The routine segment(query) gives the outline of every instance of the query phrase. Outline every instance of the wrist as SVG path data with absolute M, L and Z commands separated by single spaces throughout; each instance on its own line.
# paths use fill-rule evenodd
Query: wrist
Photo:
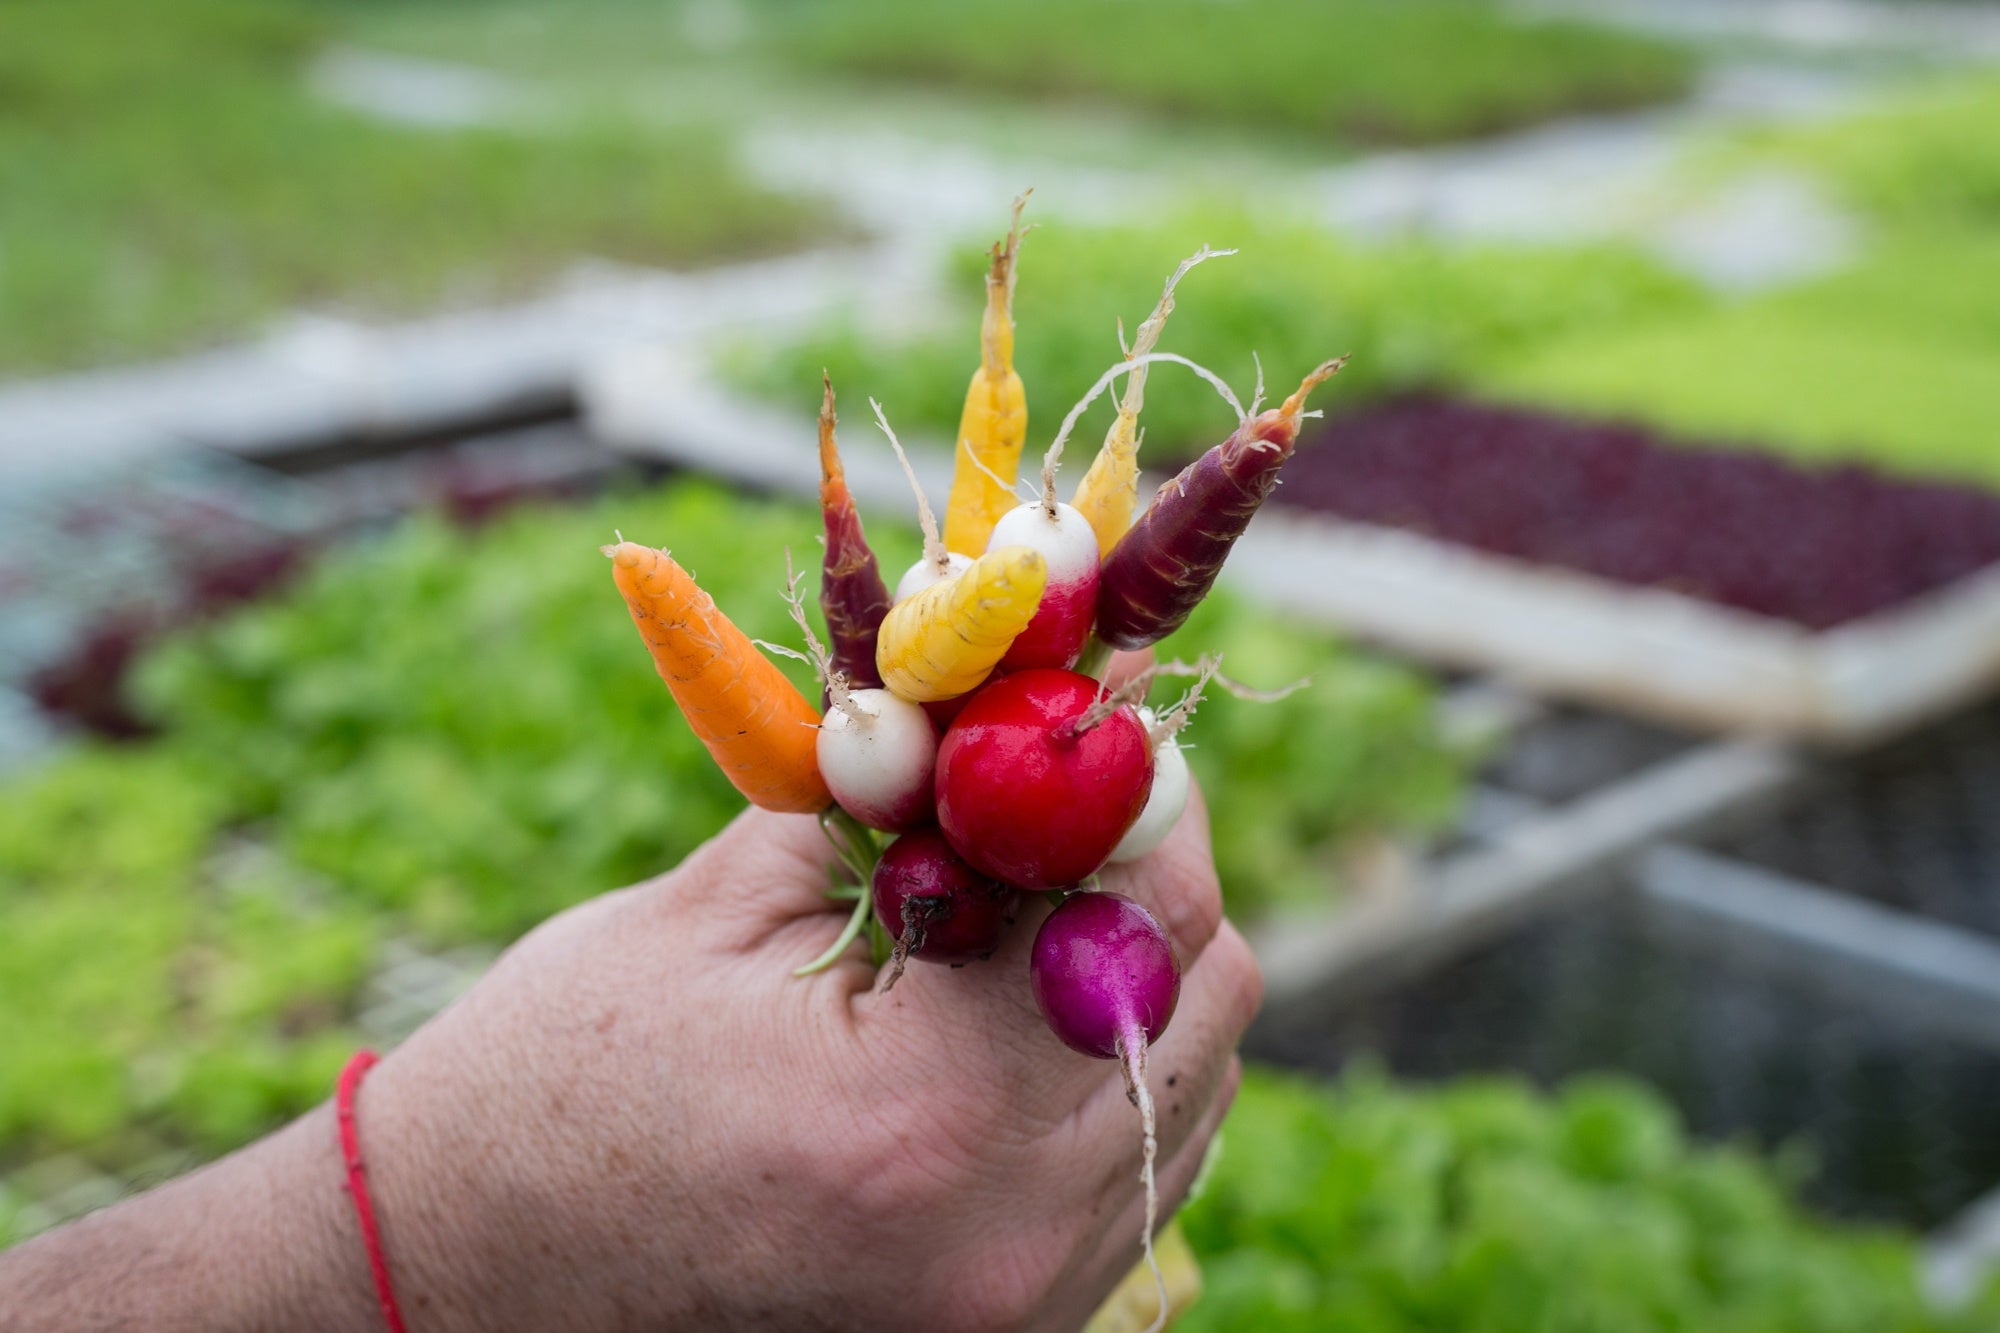
M 508 1126 L 494 1118 L 502 1114 L 489 1102 L 467 1102 L 449 1095 L 455 1071 L 431 1049 L 422 1061 L 392 1055 L 370 1072 L 353 1099 L 359 1150 L 388 1277 L 404 1317 L 427 1333 L 466 1329 L 492 1333 L 510 1326 L 533 1277 L 534 1254 L 525 1246 L 499 1181 L 510 1179 L 519 1148 L 504 1137 Z M 351 1201 L 344 1195 L 347 1238 L 362 1272 L 368 1273 L 367 1249 Z M 345 1180 L 345 1163 L 336 1163 L 337 1178 Z M 385 1327 L 378 1309 L 373 1327 Z

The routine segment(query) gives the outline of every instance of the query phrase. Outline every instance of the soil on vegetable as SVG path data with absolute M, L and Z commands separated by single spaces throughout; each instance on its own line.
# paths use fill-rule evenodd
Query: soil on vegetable
M 1481 550 L 1689 596 L 1815 629 L 1838 626 L 1902 605 L 2000 560 L 2000 496 L 1948 484 L 1894 479 L 1854 466 L 1806 469 L 1749 449 L 1683 443 L 1638 426 L 1423 395 L 1390 402 L 1330 421 L 1303 442 L 1283 472 L 1276 502 L 1360 522 L 1413 530 Z
M 1827 1214 L 1928 1228 L 1941 1223 L 2000 1181 L 2000 1140 L 1992 1132 L 1992 1108 L 2000 1097 L 2000 1056 L 1941 1035 L 1927 1023 L 1858 998 L 1773 974 L 1753 951 L 1721 941 L 1688 942 L 1663 926 L 1641 901 L 1622 895 L 1522 931 L 1421 979 L 1313 1020 L 1261 1026 L 1253 1045 L 1258 1056 L 1317 1070 L 1334 1070 L 1357 1055 L 1379 1058 L 1400 1076 L 1439 1080 L 1476 1072 L 1518 1072 L 1546 1084 L 1593 1071 L 1621 1071 L 1659 1087 L 1700 1136 L 1798 1150 L 1806 1203 Z

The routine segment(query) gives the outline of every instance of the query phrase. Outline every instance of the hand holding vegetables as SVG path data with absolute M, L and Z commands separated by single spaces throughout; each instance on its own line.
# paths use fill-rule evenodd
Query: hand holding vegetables
M 1180 626 L 1207 592 L 1292 451 L 1308 394 L 1343 364 L 1325 361 L 1275 410 L 1243 412 L 1226 384 L 1185 358 L 1155 350 L 1181 277 L 1215 253 L 1204 248 L 1173 274 L 1135 343 L 1065 418 L 1044 455 L 1038 497 L 1019 504 L 1013 494 L 1026 425 L 1022 386 L 1012 367 L 1011 304 L 1020 240 L 1019 200 L 1007 238 L 994 248 L 982 333 L 983 358 L 969 392 L 942 534 L 917 486 L 925 553 L 888 597 L 841 474 L 830 383 L 824 385 L 819 444 L 826 540 L 821 602 L 834 647 L 823 648 L 794 597 L 795 615 L 826 688 L 825 720 L 765 662 L 739 662 L 741 636 L 697 596 L 654 568 L 679 572 L 663 554 L 616 548 L 620 585 L 674 694 L 739 788 L 755 805 L 823 815 L 842 870 L 829 892 L 850 902 L 847 927 L 800 975 L 856 960 L 850 946 L 868 929 L 885 996 L 911 961 L 972 965 L 1006 947 L 1021 894 L 1064 895 L 1042 925 L 1026 969 L 1047 1027 L 1074 1051 L 1119 1063 L 1143 1125 L 1144 1248 L 1163 1325 L 1168 1295 L 1153 1254 L 1158 1115 L 1147 1062 L 1176 1008 L 1185 964 L 1156 913 L 1157 893 L 1105 893 L 1097 879 L 1114 862 L 1142 865 L 1179 819 L 1191 788 L 1176 740 L 1215 665 L 1205 659 L 1193 690 L 1161 715 L 1141 710 L 1150 673 L 1115 690 L 1099 680 L 1112 648 L 1145 648 Z M 1150 365 L 1184 364 L 1212 382 L 1239 417 L 1234 433 L 1161 489 L 1144 513 L 1131 517 L 1144 381 Z M 1063 444 L 1087 406 L 1123 378 L 1117 418 L 1072 507 L 1056 498 Z M 879 404 L 870 406 L 907 473 L 911 468 Z M 782 732 L 817 732 L 813 744 Z
M 907 979 L 886 997 L 859 949 L 803 981 L 788 975 L 793 960 L 833 942 L 841 924 L 824 910 L 826 842 L 812 818 L 749 810 L 669 875 L 563 912 L 514 945 L 470 992 L 386 1057 L 359 1098 L 369 1181 L 401 1303 L 418 1333 L 623 1329 L 918 1329 L 940 1333 L 1078 1328 L 1134 1264 L 1145 1208 L 1124 1086 L 1107 1064 L 1068 1053 L 1049 1036 L 1022 979 L 1048 904 L 1031 898 L 989 961 Z M 266 1140 L 165 1186 L 0 1254 L 0 1324 L 39 1328 L 380 1328 L 366 1263 L 345 1196 L 330 1104 Z M 1148 1054 L 1158 1102 L 1160 1206 L 1183 1199 L 1237 1084 L 1231 1051 L 1258 1004 L 1258 973 L 1241 938 L 1224 922 L 1198 800 L 1163 847 L 1138 865 L 1106 871 L 1105 888 L 1150 903 L 1184 969 L 1175 1021 Z

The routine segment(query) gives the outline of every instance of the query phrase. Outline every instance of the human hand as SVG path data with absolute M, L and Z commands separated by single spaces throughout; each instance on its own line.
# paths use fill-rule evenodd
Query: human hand
M 831 970 L 800 980 L 790 972 L 837 936 L 845 912 L 823 897 L 831 851 L 812 818 L 749 811 L 667 876 L 566 911 L 515 945 L 473 991 L 391 1054 L 366 1082 L 358 1104 L 364 1154 L 400 1301 L 426 1329 L 673 1327 L 1004 1329 L 1078 1327 L 1140 1255 L 1140 1135 L 1116 1065 L 1071 1053 L 1046 1030 L 1027 985 L 1028 950 L 1047 904 L 1035 896 L 993 959 L 961 969 L 914 965 L 887 995 L 858 945 Z M 1139 863 L 1105 870 L 1104 885 L 1150 906 L 1168 929 L 1186 975 L 1177 1016 L 1148 1059 L 1160 1117 L 1160 1186 L 1167 1208 L 1182 1200 L 1237 1084 L 1234 1048 L 1261 996 L 1257 969 L 1240 935 L 1223 921 L 1199 794 L 1165 846 Z

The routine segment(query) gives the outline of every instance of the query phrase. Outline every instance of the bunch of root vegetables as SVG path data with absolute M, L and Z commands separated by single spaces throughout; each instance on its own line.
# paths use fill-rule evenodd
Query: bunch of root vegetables
M 832 384 L 825 384 L 819 427 L 825 550 L 819 590 L 828 638 L 811 631 L 795 576 L 788 594 L 808 652 L 760 645 L 813 662 L 824 683 L 824 710 L 805 697 L 666 552 L 623 540 L 608 548 L 617 584 L 665 683 L 723 771 L 750 802 L 770 810 L 818 815 L 848 877 L 830 893 L 855 900 L 845 931 L 802 975 L 831 965 L 866 935 L 889 989 L 911 961 L 958 966 L 995 952 L 1025 892 L 1058 896 L 1032 945 L 1029 983 L 1052 1033 L 1078 1053 L 1120 1062 L 1144 1125 L 1147 1210 L 1144 1253 L 1152 1270 L 1154 1120 L 1144 1061 L 1177 1005 L 1181 971 L 1167 933 L 1145 905 L 1093 886 L 1103 865 L 1140 858 L 1161 845 L 1188 800 L 1189 773 L 1177 739 L 1214 673 L 1214 662 L 1151 664 L 1114 688 L 1104 682 L 1114 650 L 1144 650 L 1179 627 L 1205 595 L 1292 451 L 1309 391 L 1339 370 L 1339 360 L 1318 365 L 1277 408 L 1244 411 L 1225 383 L 1183 358 L 1154 350 L 1184 274 L 1217 252 L 1203 249 L 1179 267 L 1122 357 L 1072 410 L 1048 447 L 1036 496 L 1023 503 L 1015 492 L 1028 421 L 1023 383 L 1013 368 L 1012 296 L 1021 236 L 1019 200 L 1009 232 L 993 247 L 981 333 L 981 359 L 966 394 L 943 533 L 916 487 L 925 554 L 890 589 L 868 544 L 838 456 Z M 1166 484 L 1136 517 L 1138 428 L 1148 368 L 1166 361 L 1203 375 L 1238 415 L 1237 429 Z M 1117 414 L 1102 447 L 1068 503 L 1057 500 L 1056 475 L 1066 437 L 1091 401 L 1117 385 Z M 1193 677 L 1183 696 L 1156 712 L 1143 705 L 1151 681 L 1169 675 Z M 878 405 L 870 405 L 899 459 L 903 452 Z

